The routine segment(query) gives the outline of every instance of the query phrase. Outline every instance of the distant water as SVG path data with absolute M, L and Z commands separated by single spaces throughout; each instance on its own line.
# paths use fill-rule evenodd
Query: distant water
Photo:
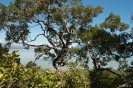
M 21 62 L 24 66 L 25 65 L 30 61 L 34 61 L 35 59 L 34 49 L 28 49 L 30 50 L 22 49 L 10 49 L 9 53 L 10 52 L 11 52 L 15 50 L 19 50 L 19 51 Z M 52 65 L 52 61 L 50 60 L 45 60 L 41 57 L 40 59 L 36 61 L 36 64 L 42 67 L 43 68 L 47 68 L 54 69 L 54 67 Z
M 25 65 L 30 61 L 34 61 L 35 60 L 35 56 L 34 49 L 32 48 L 28 50 L 26 49 L 10 49 L 9 53 L 10 52 L 12 52 L 14 50 L 19 50 L 20 58 L 21 58 L 21 62 L 24 66 Z M 42 67 L 43 68 L 49 68 L 53 70 L 55 70 L 55 69 L 52 65 L 52 61 L 50 60 L 44 60 L 42 56 L 40 59 L 36 61 L 36 64 Z M 116 61 L 112 61 L 108 63 L 107 67 L 113 67 L 115 69 L 119 68 L 118 67 L 118 63 Z M 93 66 L 91 58 L 89 60 L 88 66 L 89 64 L 89 68 L 93 68 Z M 133 57 L 129 58 L 128 57 L 129 63 L 128 61 L 129 65 Z M 62 69 L 66 69 L 66 67 L 62 67 Z

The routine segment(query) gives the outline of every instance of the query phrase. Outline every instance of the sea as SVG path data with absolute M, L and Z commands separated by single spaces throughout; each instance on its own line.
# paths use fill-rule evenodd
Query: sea
M 18 52 L 20 56 L 19 59 L 20 57 L 20 62 L 24 65 L 25 65 L 30 61 L 34 61 L 32 62 L 36 61 L 34 62 L 39 66 L 41 66 L 41 68 L 46 69 L 48 69 L 55 70 L 55 69 L 52 64 L 52 60 L 48 59 L 48 60 L 43 59 L 43 57 L 42 57 L 35 61 L 36 55 L 35 57 L 34 48 L 32 48 L 28 50 L 26 49 L 10 49 L 9 52 L 10 53 L 15 50 L 18 50 Z M 62 70 L 64 70 L 68 67 L 63 66 L 65 67 L 61 67 Z

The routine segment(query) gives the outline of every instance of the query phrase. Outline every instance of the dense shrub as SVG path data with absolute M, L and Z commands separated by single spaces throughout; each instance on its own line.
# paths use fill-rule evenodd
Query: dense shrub
M 112 73 L 106 70 L 102 71 L 97 69 L 92 69 L 94 70 L 90 70 L 89 73 L 90 82 L 91 84 L 90 83 L 91 88 L 117 88 L 120 84 L 124 83 L 124 80 L 120 77 L 115 74 Z
M 85 71 L 82 70 L 82 69 L 74 67 L 63 72 L 62 71 L 60 75 L 55 74 L 57 73 L 56 72 L 49 70 L 39 70 L 41 69 L 37 67 L 39 66 L 35 66 L 32 68 L 33 67 L 27 68 L 25 67 L 21 64 L 16 62 L 16 58 L 20 57 L 19 56 L 17 53 L 17 51 L 13 51 L 12 53 L 8 54 L 3 54 L 3 57 L 4 59 L 0 61 L 0 88 L 87 88 L 87 86 L 89 83 L 87 79 L 87 77 L 85 77 Z
M 62 88 L 88 88 L 90 83 L 88 79 L 88 72 L 89 71 L 85 70 L 79 66 L 79 68 L 77 63 L 76 63 L 70 62 L 67 64 L 68 68 L 66 71 L 61 74 L 62 76 L 62 78 L 61 79 L 64 84 L 64 87 Z

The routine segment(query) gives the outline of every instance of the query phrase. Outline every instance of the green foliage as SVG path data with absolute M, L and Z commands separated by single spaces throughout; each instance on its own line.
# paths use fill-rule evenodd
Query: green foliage
M 55 82 L 59 79 L 55 76 L 54 72 L 48 71 L 44 72 L 46 73 L 40 71 L 36 69 L 29 68 L 25 68 L 22 64 L 19 64 L 15 62 L 15 58 L 17 58 L 20 56 L 17 53 L 17 51 L 14 51 L 10 54 L 3 54 L 4 61 L 3 59 L 0 63 L 0 87 L 3 88 L 17 88 L 19 87 L 24 88 L 26 87 L 31 88 L 35 87 L 33 88 L 44 87 L 57 88 L 58 86 L 59 85 Z
M 6 34 L 6 40 L 8 43 L 8 45 L 12 44 L 13 42 L 18 43 L 22 42 L 25 47 L 29 48 L 29 46 L 35 46 L 35 44 L 33 45 L 27 43 L 26 44 L 27 40 L 36 41 L 36 40 L 39 36 L 43 36 L 47 39 L 49 43 L 43 44 L 39 46 L 35 49 L 35 53 L 43 53 L 47 54 L 47 57 L 51 56 L 49 57 L 55 58 L 57 55 L 58 57 L 57 52 L 63 51 L 64 48 L 68 48 L 72 43 L 73 42 L 74 44 L 76 39 L 77 41 L 77 34 L 76 30 L 79 30 L 80 25 L 87 26 L 92 22 L 94 17 L 96 17 L 101 13 L 103 12 L 103 8 L 102 6 L 98 6 L 94 7 L 92 5 L 88 5 L 84 6 L 81 2 L 81 0 L 60 0 L 62 1 L 54 0 L 48 0 L 50 1 L 44 0 L 14 0 L 16 1 L 10 3 L 8 7 L 5 6 L 1 4 L 0 13 L 2 18 L 1 19 L 6 16 L 6 20 L 2 20 L 1 22 L 5 24 L 0 24 L 3 27 L 7 29 Z M 42 29 L 42 33 L 38 34 L 33 38 L 32 39 L 30 38 L 29 40 L 30 33 L 34 32 L 33 31 L 32 29 L 37 26 L 40 27 L 41 31 Z M 50 52 L 51 49 L 54 50 L 54 54 Z M 66 47 L 61 47 L 64 46 Z M 56 46 L 56 51 L 55 49 Z
M 0 59 L 2 59 L 2 54 L 8 53 L 9 49 L 5 46 L 2 46 L 1 42 L 0 45 Z
M 40 58 L 41 56 L 42 55 L 45 53 L 45 56 L 44 54 L 43 59 L 47 60 L 48 59 L 56 57 L 54 56 L 56 55 L 52 52 L 49 52 L 49 48 L 45 47 L 46 48 L 42 47 L 38 47 L 34 49 L 35 54 L 36 58 L 36 60 Z M 40 54 L 40 57 L 39 56 Z
M 108 42 L 112 40 L 111 39 L 112 37 L 110 33 L 102 29 L 97 25 L 93 27 L 90 27 L 87 29 L 88 30 L 82 33 L 81 31 L 80 36 L 83 42 L 84 41 L 85 42 L 86 41 L 90 41 L 92 43 L 99 43 L 104 41 Z M 106 36 L 106 37 L 105 38 L 105 36 Z
M 6 40 L 8 41 L 13 40 L 11 41 L 18 43 L 21 39 L 25 40 L 29 34 L 30 33 L 29 28 L 31 26 L 30 23 L 38 24 L 38 22 L 48 22 L 52 25 L 56 25 L 58 29 L 58 31 L 62 32 L 63 30 L 63 34 L 67 33 L 67 31 L 65 29 L 64 20 L 65 20 L 71 25 L 75 24 L 76 25 L 87 24 L 92 22 L 92 18 L 96 17 L 99 14 L 103 12 L 103 7 L 101 6 L 94 7 L 91 5 L 84 6 L 82 5 L 80 0 L 61 0 L 63 1 L 53 0 L 48 1 L 46 0 L 27 0 L 15 0 L 15 1 L 10 3 L 8 7 L 5 6 L 1 4 L 1 9 L 0 13 L 2 18 L 6 17 L 6 20 L 1 20 L 2 23 L 5 23 L 0 25 L 8 29 L 7 33 L 7 37 Z M 47 29 L 49 27 L 45 24 L 39 24 L 41 25 Z M 54 31 L 50 31 L 50 34 L 55 35 L 55 33 L 51 33 Z M 50 13 L 50 17 L 51 18 L 47 19 L 49 13 Z M 52 26 L 53 29 L 56 26 Z M 10 23 L 10 24 L 7 23 L 11 22 Z M 73 28 L 69 29 L 72 30 L 72 29 Z M 69 26 L 68 28 L 70 28 Z M 52 7 L 49 7 L 50 6 Z M 5 24 L 7 25 L 4 25 Z
M 67 71 L 63 72 L 59 75 L 55 74 L 56 73 L 50 70 L 42 71 L 35 63 L 31 62 L 27 63 L 25 68 L 20 62 L 19 56 L 15 50 L 13 53 L 2 54 L 7 52 L 0 46 L 0 55 L 3 54 L 2 59 L 0 63 L 0 87 L 6 88 L 20 88 L 18 87 L 26 88 L 24 87 L 33 88 L 87 88 L 90 83 L 92 88 L 104 88 L 111 87 L 109 88 L 117 87 L 120 83 L 121 79 L 113 75 L 109 75 L 109 72 L 105 71 L 100 71 L 97 69 L 91 70 L 87 75 L 87 71 L 82 69 L 83 68 L 78 68 L 79 60 L 84 67 L 88 64 L 89 58 L 88 51 L 90 56 L 94 63 L 96 68 L 98 67 L 98 63 L 104 67 L 109 61 L 114 60 L 119 61 L 121 69 L 127 67 L 127 60 L 121 60 L 121 58 L 127 58 L 133 55 L 133 43 L 131 43 L 127 40 L 131 39 L 130 34 L 126 33 L 122 33 L 120 32 L 130 28 L 128 24 L 121 22 L 120 16 L 115 14 L 111 12 L 104 22 L 99 25 L 92 26 L 89 24 L 93 22 L 93 18 L 98 16 L 99 14 L 103 12 L 103 7 L 99 6 L 93 7 L 92 5 L 88 5 L 84 6 L 81 2 L 81 0 L 14 0 L 14 2 L 11 2 L 9 6 L 5 6 L 0 3 L 0 30 L 6 29 L 6 37 L 7 45 L 10 46 L 13 42 L 18 43 L 22 43 L 27 49 L 31 46 L 37 47 L 34 51 L 36 56 L 37 56 L 35 60 L 39 59 L 43 54 L 45 59 L 51 59 L 51 57 L 53 61 L 53 65 L 59 72 L 59 68 L 63 62 L 63 65 L 65 61 L 73 58 L 76 59 L 76 63 L 71 63 L 67 64 L 69 68 Z M 28 43 L 35 41 L 40 36 L 44 36 L 44 39 L 48 39 L 44 44 L 37 45 Z M 40 27 L 41 33 L 36 35 L 31 40 L 30 35 L 33 31 L 34 27 Z M 78 45 L 82 45 L 80 48 L 70 47 L 73 43 L 77 43 Z M 116 30 L 117 30 L 121 33 L 115 34 Z M 36 28 L 34 29 L 37 31 L 40 29 Z M 103 29 L 109 29 L 109 31 Z M 85 64 L 82 63 L 84 60 Z M 121 82 L 122 84 L 125 80 Z
M 8 54 L 3 54 L 3 56 L 4 60 L 1 60 L 0 65 L 0 87 L 3 88 L 87 88 L 87 86 L 89 83 L 87 77 L 86 79 L 87 73 L 87 72 L 81 69 L 76 67 L 76 64 L 73 63 L 69 63 L 68 67 L 69 66 L 70 68 L 72 64 L 74 66 L 70 69 L 66 71 L 61 73 L 62 74 L 58 75 L 53 71 L 49 70 L 42 70 L 36 66 L 34 64 L 34 67 L 30 61 L 26 66 L 26 68 L 21 64 L 16 63 L 15 57 L 16 58 L 20 57 L 19 56 L 18 51 L 13 51 L 12 53 Z M 33 66 L 31 66 L 29 68 L 29 64 Z
M 26 65 L 25 67 L 28 68 L 37 67 L 36 63 L 32 61 L 29 61 Z
M 114 74 L 109 73 L 111 72 L 105 71 L 107 70 L 102 71 L 95 69 L 94 70 L 90 70 L 89 74 L 91 85 L 90 83 L 91 87 L 92 88 L 117 88 L 120 84 L 124 83 L 124 80 Z
M 65 88 L 88 88 L 90 83 L 88 77 L 88 71 L 83 69 L 84 68 L 79 67 L 78 64 L 71 62 L 69 63 L 67 64 L 69 65 L 67 65 L 69 69 L 63 73 L 62 81 L 63 79 L 65 86 Z
M 4 59 L 0 61 L 0 87 L 3 88 L 8 88 L 6 87 L 13 88 L 34 88 L 56 88 L 108 88 L 106 87 L 115 88 L 119 86 L 119 85 L 129 81 L 132 74 L 133 73 L 128 74 L 122 73 L 119 72 L 120 75 L 124 76 L 121 78 L 116 75 L 109 72 L 105 70 L 104 71 L 96 69 L 90 70 L 86 70 L 82 68 L 85 68 L 81 66 L 80 63 L 76 62 L 78 63 L 71 62 L 67 63 L 67 65 L 68 69 L 66 71 L 62 71 L 60 75 L 56 74 L 56 72 L 49 70 L 43 70 L 39 68 L 38 67 L 38 66 L 33 64 L 33 62 L 28 62 L 25 68 L 22 64 L 16 62 L 16 58 L 20 58 L 19 57 L 18 51 L 13 51 L 13 52 L 9 54 L 10 53 L 4 54 L 2 55 Z M 117 73 L 118 73 L 118 72 L 114 70 L 111 71 L 113 71 Z M 129 79 L 125 79 L 125 77 L 127 78 Z M 121 64 L 123 63 L 122 61 Z M 30 68 L 29 66 L 30 64 Z
M 116 30 L 123 31 L 128 28 L 129 28 L 129 25 L 125 23 L 121 22 L 120 16 L 119 15 L 115 15 L 115 14 L 111 12 L 107 18 L 106 16 L 105 22 L 101 23 L 101 27 L 105 28 L 106 29 L 110 29 L 110 30 L 113 34 Z
M 119 15 L 115 15 L 114 13 L 110 13 L 108 17 L 106 18 L 104 22 L 99 25 L 91 26 L 91 25 L 86 27 L 84 26 L 80 26 L 78 32 L 78 36 L 84 45 L 81 47 L 84 47 L 86 49 L 86 53 L 88 49 L 91 59 L 93 59 L 94 66 L 97 68 L 97 61 L 100 60 L 100 65 L 103 66 L 107 65 L 107 63 L 113 60 L 117 61 L 121 58 L 128 58 L 132 56 L 132 43 L 128 41 L 132 38 L 131 37 L 130 34 L 126 32 L 121 33 L 121 31 L 124 31 L 128 29 L 129 27 L 129 25 L 125 23 L 121 22 L 121 19 Z M 105 30 L 105 29 L 109 29 L 110 30 Z M 116 30 L 120 30 L 116 32 Z

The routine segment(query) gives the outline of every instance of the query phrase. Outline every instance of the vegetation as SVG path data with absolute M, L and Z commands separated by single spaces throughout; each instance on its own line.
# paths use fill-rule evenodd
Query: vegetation
M 5 46 L 3 47 L 1 43 L 0 46 L 0 59 L 2 59 L 2 54 L 8 53 L 9 49 Z
M 81 69 L 74 67 L 71 69 L 66 70 L 68 71 L 63 72 L 62 71 L 60 75 L 55 74 L 55 72 L 50 70 L 42 70 L 36 66 L 32 66 L 31 68 L 27 68 L 25 67 L 21 64 L 16 63 L 15 57 L 16 58 L 20 57 L 19 56 L 17 53 L 17 51 L 13 51 L 12 53 L 4 54 L 2 55 L 4 59 L 0 62 L 0 87 L 3 88 L 80 88 L 87 88 L 88 84 L 89 86 L 89 82 L 88 80 L 85 76 L 86 72 Z
M 15 0 L 13 4 L 12 1 L 8 7 L 1 5 L 1 12 L 0 14 L 2 18 L 1 19 L 1 30 L 4 29 L 6 30 L 6 41 L 8 41 L 8 45 L 10 46 L 13 42 L 18 43 L 22 43 L 27 49 L 31 46 L 37 47 L 38 48 L 34 50 L 37 54 L 37 58 L 35 59 L 39 59 L 43 54 L 45 58 L 46 57 L 51 58 L 53 61 L 53 65 L 58 72 L 59 74 L 60 72 L 60 67 L 65 65 L 66 60 L 66 56 L 68 58 L 66 53 L 68 52 L 71 47 L 69 46 L 74 43 L 78 43 L 78 39 L 79 39 L 77 34 L 80 27 L 83 26 L 87 27 L 89 23 L 91 23 L 94 17 L 98 16 L 103 10 L 103 7 L 101 6 L 94 7 L 90 5 L 84 6 L 83 5 L 80 1 L 81 0 L 64 0 L 60 1 L 56 0 L 48 0 L 50 1 L 44 0 Z M 33 44 L 31 44 L 32 41 L 36 41 L 36 39 L 41 36 L 43 36 L 46 41 L 45 43 L 39 45 Z M 34 39 L 28 38 L 30 37 L 30 33 L 32 33 L 34 28 L 36 29 L 36 26 L 41 28 L 40 29 L 41 33 L 37 34 Z
M 0 4 L 0 30 L 6 30 L 6 36 L 5 40 L 7 41 L 6 47 L 4 49 L 0 44 L 0 58 L 2 58 L 0 64 L 0 87 L 3 88 L 49 88 L 101 88 L 132 87 L 133 85 L 132 76 L 133 78 L 133 62 L 131 62 L 131 65 L 127 64 L 127 58 L 133 56 L 133 42 L 129 41 L 133 38 L 133 35 L 125 31 L 129 28 L 129 25 L 121 21 L 121 17 L 111 12 L 108 17 L 106 17 L 104 22 L 92 26 L 93 19 L 103 12 L 103 7 L 99 6 L 93 7 L 92 5 L 88 5 L 84 6 L 81 2 L 81 0 L 15 0 L 7 6 Z M 52 59 L 53 67 L 56 69 L 56 73 L 50 70 L 43 70 L 33 62 L 27 63 L 25 67 L 20 63 L 20 59 L 16 50 L 11 53 L 7 53 L 7 49 L 9 48 L 12 43 L 21 43 L 28 50 L 31 46 L 36 47 L 34 50 L 36 56 L 35 61 L 43 56 L 45 60 L 46 59 Z M 119 63 L 119 67 L 117 71 L 111 68 L 104 68 L 110 61 L 115 61 Z M 33 44 L 40 36 L 43 37 L 45 42 L 39 45 Z M 93 69 L 89 69 L 88 65 L 89 59 L 92 59 L 94 67 Z M 68 66 L 68 68 L 65 72 L 60 70 L 61 66 Z M 32 33 L 38 31 L 35 37 L 33 38 L 30 37 Z M 78 47 L 73 47 L 73 43 L 76 43 Z M 70 59 L 75 60 L 75 62 L 69 62 Z
M 18 51 L 14 51 L 11 53 L 3 54 L 2 57 L 4 58 L 0 63 L 0 87 L 3 88 L 39 88 L 37 87 L 42 88 L 97 88 L 95 87 L 103 88 L 108 88 L 106 87 L 115 88 L 119 86 L 119 85 L 124 83 L 130 80 L 132 76 L 132 73 L 126 74 L 125 73 L 125 72 L 120 73 L 120 72 L 116 70 L 116 71 L 112 69 L 113 72 L 115 72 L 115 74 L 110 72 L 110 71 L 105 70 L 103 71 L 96 69 L 89 70 L 87 69 L 83 69 L 82 65 L 77 65 L 80 63 L 76 63 L 72 62 L 67 63 L 68 69 L 64 71 L 61 71 L 60 75 L 54 73 L 57 73 L 49 69 L 43 70 L 45 69 L 38 68 L 37 64 L 30 67 L 28 67 L 28 68 L 16 62 L 15 58 L 19 58 L 19 56 Z M 127 85 L 130 87 L 126 87 L 128 88 L 132 87 L 131 86 L 132 85 Z M 31 63 L 31 62 L 29 63 L 30 65 Z M 29 66 L 28 64 L 26 65 Z

